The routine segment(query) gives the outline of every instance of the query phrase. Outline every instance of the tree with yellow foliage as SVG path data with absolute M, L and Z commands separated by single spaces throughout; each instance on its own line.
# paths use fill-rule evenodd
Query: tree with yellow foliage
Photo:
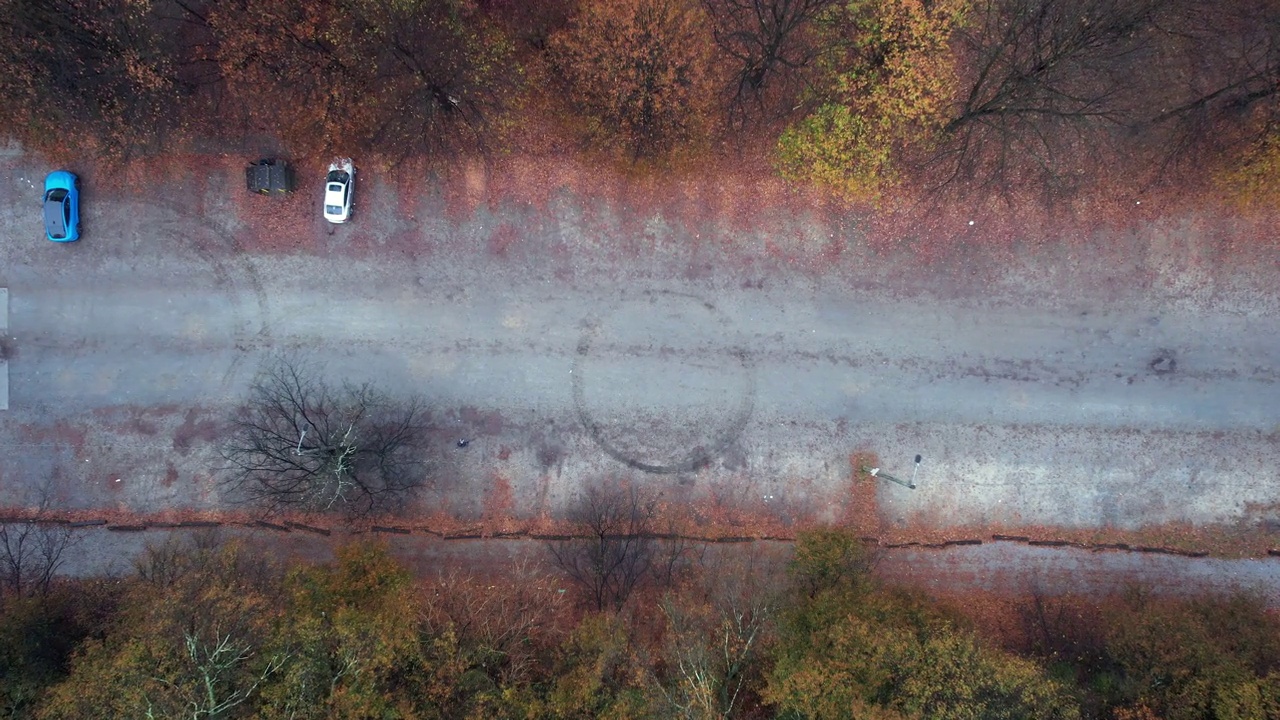
M 850 0 L 828 10 L 819 21 L 826 49 L 820 59 L 824 77 L 812 95 L 813 108 L 805 117 L 785 130 L 778 143 L 778 161 L 784 176 L 797 180 L 814 180 L 856 198 L 874 200 L 899 178 L 898 155 L 905 147 L 928 145 L 947 121 L 948 105 L 955 93 L 954 59 L 948 48 L 952 35 L 965 18 L 968 0 Z
M 412 592 L 411 577 L 405 568 L 388 555 L 385 545 L 365 542 L 351 544 L 339 550 L 336 564 L 296 569 L 285 581 L 286 601 L 269 648 L 286 659 L 274 682 L 264 690 L 260 718 L 376 718 L 402 716 L 426 694 L 421 686 L 429 684 L 430 674 L 423 669 L 419 641 L 418 607 Z M 402 678 L 415 678 L 413 685 L 400 685 Z
M 1142 708 L 1165 720 L 1191 720 L 1201 718 L 1280 718 L 1280 620 L 1270 613 L 1263 598 L 1247 594 L 1199 597 L 1188 600 L 1158 598 L 1146 591 L 1132 588 L 1106 618 L 1107 652 L 1119 671 L 1118 700 L 1133 709 Z
M 776 656 L 765 697 L 777 706 L 783 718 L 869 718 L 878 720 L 967 718 L 1047 720 L 1074 720 L 1080 713 L 1065 691 L 1032 662 L 983 646 L 919 594 L 886 591 L 865 580 L 871 566 L 859 560 L 859 541 L 846 531 L 831 530 L 804 534 L 797 538 L 796 561 L 792 566 L 793 604 L 783 613 Z
M 69 677 L 50 691 L 39 716 L 47 719 L 179 717 L 194 718 L 225 718 L 239 716 L 258 699 L 264 686 L 274 680 L 285 662 L 286 654 L 266 641 L 276 616 L 276 574 L 260 560 L 236 544 L 199 543 L 192 546 L 170 544 L 150 549 L 139 566 L 138 577 L 131 579 L 104 638 L 87 640 L 75 657 Z

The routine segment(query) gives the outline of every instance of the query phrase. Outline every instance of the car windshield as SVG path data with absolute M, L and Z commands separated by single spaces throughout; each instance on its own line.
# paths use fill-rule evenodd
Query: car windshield
M 56 189 L 47 193 L 44 204 L 44 219 L 47 232 L 52 238 L 62 238 L 66 236 L 67 215 L 70 207 L 64 207 L 67 195 L 67 191 L 63 189 Z
M 328 173 L 327 180 L 328 182 L 339 183 L 346 183 L 349 178 L 349 174 L 347 172 L 339 170 L 332 170 Z
M 343 211 L 342 206 L 332 205 L 326 205 L 325 210 L 326 214 L 333 215 L 341 215 Z

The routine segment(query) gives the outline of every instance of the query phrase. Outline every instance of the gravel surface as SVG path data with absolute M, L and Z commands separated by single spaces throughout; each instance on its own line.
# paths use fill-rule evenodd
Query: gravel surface
M 606 477 L 632 478 L 677 499 L 717 492 L 756 512 L 797 522 L 838 518 L 850 478 L 849 453 L 873 451 L 887 472 L 906 478 L 922 454 L 915 492 L 887 483 L 879 491 L 880 520 L 888 526 L 1045 526 L 1134 530 L 1166 523 L 1277 526 L 1280 326 L 1274 260 L 1243 275 L 1226 274 L 1207 263 L 1224 228 L 1209 222 L 1166 221 L 1065 243 L 1071 250 L 1026 249 L 1002 265 L 917 264 L 909 254 L 873 249 L 855 218 L 787 206 L 752 228 L 711 212 L 674 217 L 662 207 L 624 206 L 563 190 L 534 205 L 496 199 L 458 211 L 434 180 L 416 198 L 363 173 L 358 218 L 329 234 L 313 198 L 296 202 L 308 213 L 283 231 L 307 240 L 298 252 L 273 251 L 251 228 L 236 167 L 213 166 L 206 179 L 147 192 L 113 192 L 104 178 L 85 177 L 85 240 L 68 247 L 41 240 L 36 199 L 45 168 L 13 155 L 0 171 L 0 287 L 8 288 L 9 409 L 0 413 L 0 505 L 31 506 L 46 488 L 56 509 L 219 510 L 228 504 L 216 481 L 216 443 L 258 368 L 272 353 L 287 349 L 324 363 L 333 380 L 373 381 L 393 393 L 421 393 L 432 405 L 434 478 L 406 512 L 478 516 L 497 476 L 510 483 L 514 516 L 558 515 L 582 485 Z M 840 244 L 820 268 L 796 247 Z M 955 228 L 957 245 L 982 229 Z

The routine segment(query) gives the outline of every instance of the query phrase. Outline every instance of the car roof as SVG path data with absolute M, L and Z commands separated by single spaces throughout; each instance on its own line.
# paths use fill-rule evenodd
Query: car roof
M 67 232 L 65 222 L 63 205 L 66 200 L 66 191 L 62 190 L 63 199 L 46 199 L 43 206 L 45 226 L 49 234 L 55 237 L 64 237 Z M 53 190 L 50 195 L 59 191 Z

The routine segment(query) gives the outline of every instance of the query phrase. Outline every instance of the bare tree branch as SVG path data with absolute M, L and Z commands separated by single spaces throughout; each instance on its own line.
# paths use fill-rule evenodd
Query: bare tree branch
M 30 521 L 0 525 L 0 592 L 21 596 L 47 594 L 67 552 L 80 542 L 68 524 Z M 42 513 L 50 507 L 53 497 L 51 484 L 47 481 L 38 489 L 37 512 Z
M 633 485 L 594 485 L 587 488 L 569 513 L 569 519 L 586 531 L 587 537 L 552 542 L 548 545 L 557 566 L 585 591 L 590 606 L 599 611 L 609 608 L 619 610 L 651 571 L 656 552 L 656 543 L 651 533 L 656 501 Z
M 1154 100 L 1145 117 L 1135 127 L 1135 133 L 1156 147 L 1160 160 L 1156 176 L 1163 175 L 1175 165 L 1187 166 L 1196 176 L 1203 176 L 1204 159 L 1222 159 L 1232 165 L 1271 142 L 1280 124 L 1280 9 L 1267 0 L 1238 0 L 1217 4 L 1205 4 L 1183 0 L 1158 27 L 1167 49 L 1149 83 Z
M 974 7 L 973 22 L 958 32 L 961 66 L 967 68 L 957 106 L 938 147 L 928 154 L 927 164 L 933 166 L 935 187 L 949 187 L 962 180 L 969 190 L 1004 192 L 1032 181 L 1052 192 L 1069 191 L 1077 170 L 1105 144 L 1106 134 L 1131 125 L 1141 114 L 1138 84 L 1133 79 L 1150 54 L 1158 16 L 1174 0 L 985 0 Z
M 390 510 L 424 482 L 426 470 L 417 453 L 426 415 L 417 398 L 394 402 L 368 385 L 345 384 L 336 391 L 320 379 L 324 368 L 286 356 L 270 361 L 251 386 L 249 403 L 237 420 L 233 436 L 222 450 L 229 467 L 229 483 L 270 513 L 288 509 L 344 513 L 350 518 Z
M 802 71 L 816 59 L 821 50 L 809 37 L 808 30 L 824 11 L 835 4 L 835 0 L 702 0 L 711 21 L 715 40 L 722 52 L 735 62 L 730 81 L 730 109 L 738 121 L 745 121 L 751 113 L 783 115 L 790 110 L 803 87 Z
M 770 581 L 783 572 L 782 558 L 766 555 L 759 546 L 726 548 L 708 553 L 700 564 L 701 573 L 692 585 L 666 595 L 659 605 L 667 624 L 664 642 L 667 663 L 659 687 L 674 711 L 682 718 L 694 719 L 734 717 L 759 670 L 758 660 L 770 641 L 781 596 Z

